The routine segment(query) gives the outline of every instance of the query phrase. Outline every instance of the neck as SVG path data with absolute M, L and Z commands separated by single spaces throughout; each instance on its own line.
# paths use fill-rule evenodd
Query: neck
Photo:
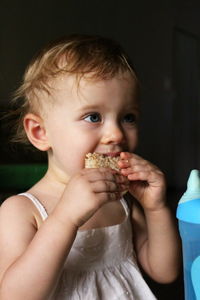
M 48 170 L 44 177 L 31 188 L 28 192 L 29 192 L 39 199 L 46 209 L 49 215 L 53 210 L 61 198 L 63 193 L 66 186 L 66 183 L 63 182 L 57 179 L 53 173 L 48 169 Z

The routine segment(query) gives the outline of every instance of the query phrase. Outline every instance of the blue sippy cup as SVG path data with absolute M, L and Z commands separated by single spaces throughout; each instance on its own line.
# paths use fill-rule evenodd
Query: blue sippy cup
M 177 217 L 179 221 L 179 229 L 182 241 L 183 255 L 184 279 L 185 300 L 200 300 L 200 185 L 199 170 L 192 170 L 189 177 L 187 185 L 187 189 L 181 198 L 178 205 L 177 212 Z

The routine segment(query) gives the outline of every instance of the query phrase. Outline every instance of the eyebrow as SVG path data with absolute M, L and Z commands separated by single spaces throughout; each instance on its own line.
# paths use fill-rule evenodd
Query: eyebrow
M 77 109 L 78 112 L 80 112 L 84 113 L 89 111 L 90 112 L 94 112 L 103 107 L 101 106 L 103 105 L 87 105 L 83 106 Z M 138 115 L 139 113 L 140 115 L 140 110 L 138 106 L 139 105 L 133 105 L 135 106 L 126 107 L 125 110 L 128 111 L 129 111 Z M 124 108 L 124 106 L 121 111 L 122 113 Z
M 98 106 L 97 104 L 91 105 L 89 104 L 87 105 L 88 104 L 84 105 L 77 109 L 80 111 L 86 110 L 84 111 L 89 110 L 90 111 L 91 110 L 92 111 L 97 109 L 103 106 L 99 104 Z

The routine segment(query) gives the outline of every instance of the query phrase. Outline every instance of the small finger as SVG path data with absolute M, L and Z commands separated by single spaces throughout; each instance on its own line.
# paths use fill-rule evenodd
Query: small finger
M 118 165 L 121 169 L 126 168 L 130 166 L 130 162 L 127 158 L 126 160 L 120 160 L 118 163 Z
M 122 196 L 122 193 L 118 192 L 114 192 L 110 193 L 112 192 L 107 193 L 105 192 L 101 192 L 103 193 L 99 193 L 98 196 L 100 200 L 101 201 L 105 203 L 107 202 L 119 200 Z
M 120 191 L 119 184 L 118 186 L 115 182 L 109 181 L 104 181 L 100 180 L 102 181 L 94 181 L 92 184 L 92 188 L 95 193 L 110 192 L 115 192 Z
M 116 181 L 116 176 L 114 175 L 119 174 L 115 171 L 110 169 L 104 168 L 100 168 L 96 169 L 86 169 L 87 171 L 82 174 L 82 175 L 87 177 L 89 181 L 93 182 L 96 181 L 101 180 L 105 180 Z
M 108 200 L 111 201 L 115 201 L 119 200 L 122 196 L 122 192 L 117 192 L 113 193 L 107 193 Z
M 125 175 L 123 176 L 127 176 L 132 173 L 133 173 L 133 169 L 131 168 L 123 168 L 125 169 L 121 169 L 121 174 Z
M 146 181 L 150 184 L 157 182 L 159 182 L 160 174 L 156 172 L 148 171 L 138 171 L 140 172 L 135 172 L 127 175 L 128 179 L 131 180 L 137 180 Z

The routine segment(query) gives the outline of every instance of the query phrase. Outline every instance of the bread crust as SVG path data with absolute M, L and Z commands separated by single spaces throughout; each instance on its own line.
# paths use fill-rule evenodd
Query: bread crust
M 86 153 L 85 164 L 85 168 L 98 168 L 102 167 L 114 169 L 114 170 L 118 171 L 120 170 L 118 166 L 118 162 L 120 158 L 119 156 L 115 157 L 108 156 L 103 154 L 95 153 L 88 153 L 87 155 Z

